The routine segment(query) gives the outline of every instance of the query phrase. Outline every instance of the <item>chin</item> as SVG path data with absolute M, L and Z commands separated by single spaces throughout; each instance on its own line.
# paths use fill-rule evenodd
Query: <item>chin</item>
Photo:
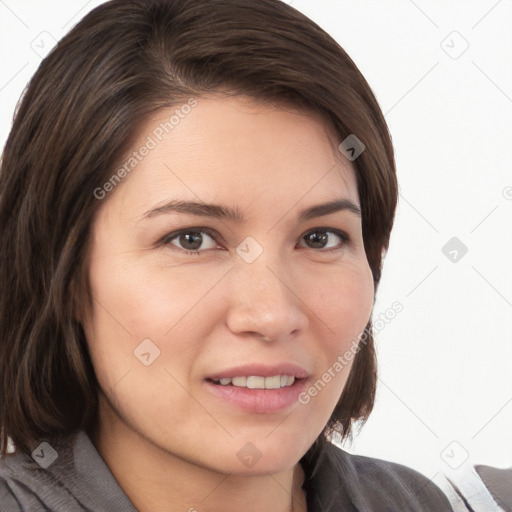
M 271 435 L 267 440 L 263 436 L 258 440 L 246 440 L 240 441 L 232 439 L 230 443 L 221 447 L 213 441 L 210 445 L 200 452 L 197 457 L 190 457 L 189 461 L 223 474 L 245 476 L 264 476 L 270 474 L 278 474 L 295 466 L 310 447 L 306 444 L 301 448 L 304 438 L 284 441 L 277 436 L 274 442 L 270 441 Z

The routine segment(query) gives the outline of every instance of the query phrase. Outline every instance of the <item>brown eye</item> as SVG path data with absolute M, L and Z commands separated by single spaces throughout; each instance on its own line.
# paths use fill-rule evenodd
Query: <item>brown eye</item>
M 346 234 L 337 230 L 323 229 L 316 229 L 301 237 L 306 243 L 309 248 L 316 249 L 334 249 L 339 248 L 347 243 L 349 239 Z M 336 237 L 338 241 L 336 244 Z
M 196 232 L 191 232 L 189 233 L 181 234 L 177 239 L 182 247 L 189 250 L 195 250 L 199 249 L 203 242 L 201 233 Z
M 172 233 L 165 238 L 162 243 L 166 245 L 174 246 L 186 253 L 191 252 L 197 253 L 205 251 L 205 250 L 214 248 L 218 246 L 213 237 L 213 233 L 212 231 L 202 228 L 200 229 L 188 229 Z

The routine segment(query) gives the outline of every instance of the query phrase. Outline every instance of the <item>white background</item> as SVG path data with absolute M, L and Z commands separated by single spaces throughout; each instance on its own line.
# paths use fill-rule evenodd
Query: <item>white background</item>
M 398 300 L 404 309 L 377 334 L 380 375 L 377 404 L 372 416 L 352 445 L 344 445 L 348 451 L 403 463 L 420 471 L 444 487 L 443 474 L 457 481 L 475 462 L 503 467 L 512 466 L 512 271 L 512 0 L 449 1 L 392 0 L 287 0 L 331 34 L 351 56 L 369 82 L 385 114 L 394 142 L 400 187 L 400 204 L 375 308 L 375 317 Z M 81 0 L 54 1 L 0 0 L 1 101 L 0 136 L 2 147 L 9 131 L 16 101 L 44 55 L 83 15 L 102 2 Z M 464 256 L 459 249 L 455 263 L 442 253 L 443 246 L 455 236 L 469 249 Z

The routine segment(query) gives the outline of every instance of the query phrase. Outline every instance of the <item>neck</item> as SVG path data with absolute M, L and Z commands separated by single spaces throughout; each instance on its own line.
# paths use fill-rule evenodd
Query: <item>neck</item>
M 105 415 L 100 414 L 99 421 L 95 429 L 90 434 L 91 440 L 109 468 L 121 488 L 139 512 L 212 512 L 220 510 L 224 512 L 237 512 L 244 510 L 254 512 L 307 512 L 306 497 L 302 488 L 304 473 L 300 463 L 280 473 L 250 476 L 222 473 L 176 456 L 155 445 L 120 421 L 106 421 Z

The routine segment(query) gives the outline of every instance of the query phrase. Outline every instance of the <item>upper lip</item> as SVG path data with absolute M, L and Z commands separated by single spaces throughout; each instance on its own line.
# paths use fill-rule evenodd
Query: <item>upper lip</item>
M 294 376 L 296 378 L 305 378 L 309 376 L 309 374 L 305 369 L 298 365 L 291 363 L 285 363 L 270 365 L 255 363 L 251 364 L 237 366 L 218 371 L 208 376 L 207 378 L 213 380 L 218 380 L 221 378 L 231 378 L 239 376 L 257 376 L 268 377 L 280 375 Z

